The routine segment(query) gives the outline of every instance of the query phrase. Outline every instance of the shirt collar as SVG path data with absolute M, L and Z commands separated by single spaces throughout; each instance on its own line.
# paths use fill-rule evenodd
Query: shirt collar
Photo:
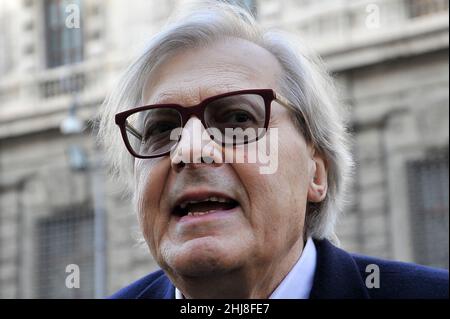
M 316 258 L 317 252 L 312 238 L 308 238 L 307 242 L 299 259 L 294 266 L 271 295 L 268 299 L 308 299 L 313 286 L 313 282 L 316 266 Z
M 270 296 L 269 299 L 308 299 L 313 285 L 313 281 L 316 268 L 316 259 L 317 251 L 312 238 L 308 238 L 307 242 L 299 259 L 295 265 Z M 181 292 L 175 287 L 175 299 L 182 299 L 184 298 Z

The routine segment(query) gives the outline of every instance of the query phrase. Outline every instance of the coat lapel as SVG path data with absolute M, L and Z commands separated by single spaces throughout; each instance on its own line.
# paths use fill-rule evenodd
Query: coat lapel
M 163 272 L 162 275 L 155 280 L 140 293 L 136 298 L 137 299 L 175 299 L 175 288 L 167 276 Z

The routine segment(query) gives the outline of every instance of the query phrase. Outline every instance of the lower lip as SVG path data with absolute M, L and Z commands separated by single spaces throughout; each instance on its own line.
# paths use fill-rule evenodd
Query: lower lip
M 189 223 L 204 222 L 216 219 L 224 218 L 235 212 L 240 209 L 240 206 L 237 206 L 233 208 L 228 210 L 217 210 L 213 212 L 201 215 L 196 215 L 198 216 L 190 215 L 192 216 L 187 215 L 180 217 L 178 217 L 178 221 L 176 222 L 185 223 Z

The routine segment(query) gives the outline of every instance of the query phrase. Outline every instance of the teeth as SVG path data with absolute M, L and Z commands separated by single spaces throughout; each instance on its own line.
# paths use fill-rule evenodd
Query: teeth
M 185 209 L 188 204 L 193 204 L 202 202 L 207 201 L 217 202 L 226 203 L 231 201 L 229 200 L 224 198 L 212 196 L 204 200 L 192 200 L 184 202 L 180 204 L 181 209 Z
M 213 212 L 211 211 L 207 211 L 205 212 L 190 212 L 189 211 L 188 216 L 200 216 Z
M 214 201 L 223 203 L 230 202 L 230 200 L 224 198 L 216 197 L 209 197 L 208 200 L 210 201 Z

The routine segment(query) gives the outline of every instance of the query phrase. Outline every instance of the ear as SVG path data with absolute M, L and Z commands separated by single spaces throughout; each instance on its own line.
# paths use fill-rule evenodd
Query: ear
M 327 167 L 326 162 L 323 155 L 313 149 L 311 158 L 310 181 L 308 188 L 307 201 L 317 203 L 323 201 L 326 196 L 327 190 Z

